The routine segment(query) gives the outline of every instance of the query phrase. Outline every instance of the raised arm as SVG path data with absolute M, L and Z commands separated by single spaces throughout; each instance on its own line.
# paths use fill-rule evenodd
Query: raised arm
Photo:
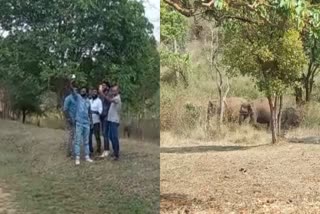
M 107 95 L 102 91 L 102 87 L 100 84 L 99 88 L 99 92 L 102 97 L 107 100 L 107 101 L 116 103 L 116 102 L 112 97 L 108 96 L 108 93 Z
M 109 102 L 116 103 L 116 104 L 120 102 L 119 98 L 117 97 L 111 97 L 107 95 L 103 94 L 104 98 L 108 100 Z

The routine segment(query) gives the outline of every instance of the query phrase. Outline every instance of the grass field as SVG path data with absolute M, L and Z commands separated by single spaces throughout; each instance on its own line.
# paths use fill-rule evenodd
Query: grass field
M 251 130 L 247 127 L 238 129 L 237 133 L 231 133 L 223 140 L 197 140 L 190 138 L 184 138 L 168 132 L 161 133 L 161 153 L 160 157 L 161 169 L 160 175 L 161 187 L 161 213 L 241 213 L 245 214 L 254 213 L 319 213 L 320 207 L 320 144 L 309 144 L 281 142 L 276 145 L 270 145 L 270 134 L 265 131 Z M 287 136 L 291 137 L 320 136 L 320 129 L 306 131 L 302 129 L 289 132 Z
M 87 214 L 117 213 L 121 214 L 132 213 L 157 213 L 159 209 L 159 145 L 152 143 L 125 140 L 121 141 L 121 158 L 117 163 L 110 160 L 99 160 L 91 164 L 83 163 L 77 168 L 72 160 L 66 158 L 63 148 L 63 143 L 66 135 L 64 131 L 22 125 L 18 122 L 6 121 L 0 121 L 0 213 L 4 213 L 57 214 L 68 214 L 72 213 Z

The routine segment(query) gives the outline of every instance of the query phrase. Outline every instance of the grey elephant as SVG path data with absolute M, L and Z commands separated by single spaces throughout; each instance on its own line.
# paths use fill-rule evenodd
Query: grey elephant
M 302 112 L 292 107 L 291 107 L 284 109 L 282 112 L 281 121 L 281 125 L 284 130 L 287 130 L 291 128 L 295 128 L 299 127 L 302 120 Z
M 224 120 L 228 121 L 229 122 L 235 122 L 239 120 L 239 115 L 240 117 L 239 110 L 240 106 L 245 103 L 247 103 L 247 100 L 243 98 L 239 97 L 229 97 L 225 99 L 224 104 Z M 218 103 L 214 103 L 211 101 L 209 101 L 208 106 L 207 115 L 207 119 L 210 120 L 214 115 L 218 115 L 220 111 L 220 106 L 219 108 Z
M 250 118 L 250 123 L 254 124 L 255 125 L 259 123 L 260 124 L 267 124 L 268 129 L 270 128 L 271 120 L 271 116 L 269 104 L 267 99 L 265 98 L 261 98 L 248 103 L 241 105 L 240 109 L 240 113 L 239 124 L 240 124 L 248 118 Z M 286 130 L 290 128 L 295 128 L 299 126 L 301 122 L 302 118 L 301 113 L 297 110 L 291 107 L 287 108 L 282 111 L 281 122 L 281 127 Z
M 270 127 L 271 117 L 270 109 L 268 101 L 266 98 L 260 98 L 248 103 L 245 103 L 240 106 L 239 117 L 239 122 L 240 126 L 247 118 L 250 118 L 250 123 L 257 125 L 257 123 L 262 124 L 267 124 L 268 128 Z

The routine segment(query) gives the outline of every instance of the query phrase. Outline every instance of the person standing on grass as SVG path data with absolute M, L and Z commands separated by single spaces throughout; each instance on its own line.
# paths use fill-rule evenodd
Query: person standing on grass
M 67 150 L 67 157 L 71 157 L 74 155 L 73 150 L 74 145 L 75 129 L 75 123 L 77 99 L 76 93 L 75 93 L 72 91 L 77 89 L 75 88 L 74 87 L 71 91 L 71 93 L 66 97 L 64 101 L 64 105 L 63 109 L 66 120 L 66 126 L 68 134 L 68 139 L 66 142 L 67 145 L 65 146 Z
M 83 86 L 80 91 L 80 96 L 78 93 L 77 96 L 77 108 L 75 120 L 76 126 L 76 131 L 74 148 L 75 156 L 75 164 L 78 165 L 80 164 L 80 146 L 82 142 L 84 146 L 85 158 L 86 162 L 93 162 L 89 155 L 90 155 L 89 150 L 89 137 L 90 129 L 92 122 L 92 118 L 90 110 L 90 102 L 87 97 L 87 89 Z
M 120 123 L 121 102 L 120 94 L 119 93 L 119 89 L 118 85 L 114 85 L 111 89 L 111 92 L 112 96 L 105 95 L 105 99 L 106 99 L 111 103 L 109 109 L 107 118 L 109 130 L 109 137 L 111 141 L 113 149 L 114 155 L 113 153 L 114 159 L 114 160 L 118 160 L 119 158 L 120 147 L 119 142 L 119 137 L 118 130 Z
M 92 139 L 94 133 L 95 137 L 97 144 L 97 153 L 101 154 L 101 143 L 100 130 L 101 126 L 100 115 L 102 114 L 103 108 L 102 102 L 100 98 L 98 96 L 98 91 L 99 90 L 95 89 L 90 90 L 92 91 L 90 102 L 90 105 L 92 117 L 92 128 L 90 129 L 89 144 L 90 153 L 93 154 L 94 151 L 93 150 Z
M 99 86 L 99 90 L 100 98 L 103 104 L 103 111 L 100 118 L 101 122 L 102 131 L 104 140 L 104 151 L 101 155 L 100 157 L 103 158 L 108 156 L 110 152 L 109 141 L 109 128 L 107 119 L 110 106 L 111 103 L 110 102 L 107 98 L 106 100 L 106 96 L 111 96 L 110 86 L 109 82 L 105 81 L 103 81 L 103 83 Z

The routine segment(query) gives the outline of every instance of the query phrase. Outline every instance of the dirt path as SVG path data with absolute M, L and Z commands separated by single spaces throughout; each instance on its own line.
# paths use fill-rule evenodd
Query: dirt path
M 14 214 L 16 213 L 14 208 L 13 207 L 12 201 L 11 199 L 11 195 L 5 191 L 4 190 L 3 185 L 0 184 L 0 214 Z
M 286 213 L 319 213 L 320 207 L 320 144 L 284 143 L 275 146 L 269 145 L 244 146 L 236 145 L 225 145 L 212 142 L 190 142 L 186 147 L 186 141 L 180 144 L 178 140 L 174 146 L 162 143 L 161 147 L 161 213 Z

